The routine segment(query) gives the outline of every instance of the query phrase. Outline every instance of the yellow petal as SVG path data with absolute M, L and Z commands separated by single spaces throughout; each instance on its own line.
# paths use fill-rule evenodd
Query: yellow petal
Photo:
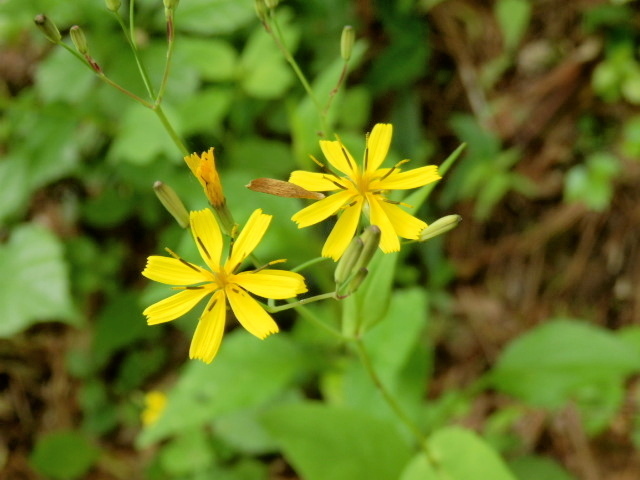
M 245 329 L 258 338 L 263 339 L 272 333 L 279 332 L 278 326 L 268 313 L 264 310 L 262 306 L 245 291 L 236 285 L 227 285 L 225 290 L 227 298 L 236 317 Z
M 358 199 L 357 203 L 352 206 L 347 207 L 341 215 L 324 245 L 321 253 L 323 257 L 332 258 L 335 262 L 341 257 L 351 241 L 357 228 L 362 208 L 362 201 Z
M 232 276 L 228 281 L 238 284 L 243 288 L 254 294 L 265 298 L 276 299 L 283 299 L 295 297 L 298 293 L 303 293 L 307 291 L 303 277 L 298 273 L 281 270 L 272 270 L 270 269 L 257 272 L 246 271 Z
M 272 216 L 263 214 L 261 209 L 256 209 L 252 214 L 234 243 L 232 249 L 231 254 L 225 265 L 225 270 L 230 273 L 234 271 L 237 267 L 246 257 L 250 255 L 262 239 L 270 223 Z
M 340 188 L 335 182 L 339 178 L 325 173 L 321 173 L 302 171 L 293 171 L 290 176 L 289 181 L 308 190 L 317 192 L 322 191 L 331 191 Z
M 366 171 L 371 172 L 377 170 L 383 162 L 387 156 L 392 136 L 392 124 L 376 124 L 368 138 L 367 145 L 367 150 Z
M 388 177 L 380 181 L 376 187 L 383 190 L 410 189 L 420 187 L 438 180 L 442 177 L 438 173 L 437 166 L 433 165 L 429 165 L 404 172 L 391 173 Z
M 194 153 L 192 154 L 184 157 L 184 159 L 191 171 L 193 175 L 197 178 L 198 178 L 197 170 L 201 162 L 201 158 L 198 154 Z M 203 154 L 204 156 L 204 151 Z
M 190 216 L 191 228 L 194 240 L 202 257 L 212 271 L 218 271 L 220 267 L 219 263 L 223 245 L 222 233 L 210 208 L 198 211 L 191 211 Z
M 190 346 L 189 357 L 192 359 L 198 359 L 210 364 L 218 351 L 224 333 L 226 312 L 226 304 L 224 291 L 220 290 L 213 295 L 199 321 Z
M 320 222 L 337 212 L 341 207 L 350 202 L 355 195 L 352 191 L 347 191 L 338 192 L 312 204 L 293 215 L 291 219 L 298 224 L 298 228 L 303 228 Z
M 203 298 L 212 291 L 212 287 L 201 287 L 203 288 L 187 289 L 183 290 L 146 308 L 143 313 L 147 318 L 147 324 L 153 325 L 170 321 L 175 319 L 183 315 L 189 311 Z
M 346 148 L 338 141 L 331 141 L 323 140 L 319 142 L 322 151 L 330 164 L 343 173 L 352 178 L 357 177 L 358 168 L 353 158 Z
M 377 196 L 372 195 L 368 195 L 370 210 L 370 223 L 379 227 L 381 231 L 380 247 L 384 253 L 388 253 L 398 251 L 400 250 L 400 243 L 395 230 L 385 211 L 381 205 L 382 203 Z
M 197 265 L 190 264 L 186 264 L 176 258 L 159 256 L 148 256 L 146 267 L 142 272 L 142 275 L 154 281 L 170 285 L 190 285 L 208 281 L 212 279 L 209 273 Z
M 380 205 L 387 215 L 397 234 L 401 237 L 408 239 L 418 239 L 423 229 L 427 227 L 426 223 L 405 211 L 401 207 L 385 202 L 380 202 Z

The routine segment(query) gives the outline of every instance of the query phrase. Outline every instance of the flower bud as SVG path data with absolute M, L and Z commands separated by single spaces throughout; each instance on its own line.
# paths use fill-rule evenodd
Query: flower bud
M 357 262 L 355 266 L 355 270 L 360 270 L 367 267 L 377 250 L 379 245 L 381 234 L 380 228 L 376 225 L 371 225 L 366 228 L 360 237 L 362 240 L 364 245 Z
M 264 0 L 264 2 L 266 6 L 268 9 L 272 9 L 276 8 L 279 3 L 279 0 Z
M 176 9 L 179 3 L 179 0 L 163 0 L 164 5 L 165 9 L 171 10 Z
M 459 224 L 462 219 L 462 217 L 458 215 L 448 215 L 437 220 L 423 230 L 420 234 L 418 241 L 423 242 L 454 229 Z
M 176 193 L 172 188 L 160 181 L 156 181 L 153 186 L 155 193 L 162 204 L 166 209 L 175 219 L 182 228 L 185 228 L 189 226 L 189 214 L 183 203 Z
M 344 61 L 349 61 L 352 51 L 355 40 L 355 33 L 353 27 L 348 25 L 343 28 L 341 38 L 341 56 Z
M 359 237 L 354 237 L 342 256 L 341 257 L 338 262 L 334 274 L 334 279 L 338 290 L 345 283 L 351 278 L 356 264 L 357 263 L 364 246 L 363 240 Z
M 264 23 L 266 21 L 267 17 L 267 7 L 264 0 L 255 0 L 254 5 L 256 13 L 260 21 Z
M 34 19 L 34 21 L 39 30 L 41 30 L 47 39 L 54 43 L 60 43 L 62 38 L 60 33 L 57 27 L 52 20 L 43 14 L 38 14 Z
M 84 55 L 88 55 L 88 48 L 86 38 L 82 30 L 78 25 L 71 26 L 70 33 L 71 39 L 76 49 L 80 54 Z
M 354 277 L 348 286 L 348 290 L 347 291 L 349 295 L 354 292 L 360 287 L 362 283 L 366 278 L 368 274 L 368 269 L 364 268 L 360 268 L 356 273 Z
M 121 1 L 119 0 L 105 0 L 106 5 L 109 10 L 113 12 L 117 12 L 119 9 L 121 5 Z

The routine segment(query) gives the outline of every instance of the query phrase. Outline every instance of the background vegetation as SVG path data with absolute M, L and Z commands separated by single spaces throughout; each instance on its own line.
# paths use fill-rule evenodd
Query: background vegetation
M 358 34 L 348 81 L 335 100 L 329 121 L 345 142 L 357 145 L 376 122 L 394 123 L 393 159 L 410 158 L 414 166 L 441 162 L 463 141 L 468 148 L 419 213 L 430 221 L 452 212 L 464 216 L 462 224 L 449 234 L 406 252 L 395 273 L 395 292 L 385 319 L 365 339 L 381 376 L 427 433 L 440 462 L 454 479 L 635 479 L 640 470 L 637 374 L 640 370 L 640 253 L 637 240 L 640 143 L 640 15 L 637 2 L 585 0 L 417 0 L 385 1 L 287 0 L 277 11 L 287 45 L 324 99 L 340 75 L 340 31 L 350 23 Z M 218 358 L 210 366 L 186 360 L 196 313 L 165 326 L 147 327 L 141 310 L 167 293 L 140 276 L 146 257 L 168 246 L 185 253 L 190 240 L 159 204 L 150 186 L 159 179 L 173 186 L 191 209 L 204 208 L 205 200 L 155 115 L 103 83 L 63 48 L 54 48 L 32 24 L 35 14 L 46 13 L 66 36 L 72 24 L 84 28 L 92 55 L 112 79 L 141 95 L 145 90 L 117 23 L 101 1 L 6 0 L 0 3 L 0 421 L 0 473 L 7 479 L 294 479 L 430 479 L 388 410 L 351 352 L 291 314 L 277 316 L 283 332 L 261 343 L 238 329 L 228 332 Z M 248 191 L 243 187 L 254 177 L 286 178 L 291 170 L 310 166 L 309 154 L 318 155 L 317 115 L 286 61 L 255 15 L 253 0 L 182 0 L 176 12 L 176 46 L 164 107 L 192 152 L 214 147 L 233 215 L 243 221 L 255 207 L 277 216 L 261 248 L 265 258 L 287 258 L 294 265 L 320 252 L 322 227 L 300 231 L 288 219 L 302 204 Z M 157 0 L 136 1 L 136 41 L 153 80 L 161 77 L 166 47 L 163 5 Z M 140 417 L 149 391 L 166 392 L 170 401 L 159 420 L 142 429 Z M 322 303 L 315 310 L 330 319 L 333 305 Z

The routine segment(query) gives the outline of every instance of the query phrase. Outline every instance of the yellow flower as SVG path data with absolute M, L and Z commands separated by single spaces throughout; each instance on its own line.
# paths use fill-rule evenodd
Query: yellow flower
M 162 413 L 166 405 L 167 399 L 166 395 L 162 392 L 158 391 L 149 391 L 144 398 L 145 407 L 141 414 L 141 418 L 143 425 L 147 426 L 155 423 Z
M 246 330 L 261 339 L 278 331 L 278 326 L 271 317 L 249 293 L 272 299 L 286 299 L 307 291 L 303 277 L 297 273 L 273 269 L 261 269 L 236 273 L 241 263 L 249 256 L 259 243 L 268 227 L 272 217 L 262 213 L 261 209 L 255 210 L 238 236 L 226 261 L 222 264 L 223 237 L 211 209 L 190 212 L 191 231 L 201 256 L 208 268 L 204 268 L 186 261 L 171 252 L 174 257 L 150 256 L 142 274 L 152 280 L 173 286 L 179 293 L 153 304 L 144 310 L 149 325 L 170 321 L 185 314 L 207 295 L 211 295 L 197 326 L 190 348 L 190 357 L 210 363 L 218 351 L 224 330 L 228 302 L 235 316 Z
M 402 190 L 420 187 L 440 179 L 436 166 L 432 165 L 401 172 L 400 165 L 409 160 L 405 160 L 390 168 L 380 168 L 388 152 L 392 135 L 392 124 L 376 124 L 367 139 L 362 167 L 356 163 L 351 155 L 340 141 L 320 141 L 321 148 L 329 163 L 343 175 L 332 172 L 327 169 L 323 174 L 304 171 L 294 171 L 291 175 L 289 181 L 311 191 L 339 191 L 297 212 L 292 218 L 301 228 L 315 224 L 340 211 L 340 215 L 322 250 L 322 256 L 338 260 L 347 248 L 356 231 L 362 213 L 369 217 L 370 224 L 378 226 L 381 231 L 380 248 L 386 253 L 397 251 L 401 248 L 398 237 L 409 239 L 418 239 L 421 231 L 426 228 L 427 224 L 406 212 L 395 202 L 386 198 L 386 192 L 393 190 Z
M 194 175 L 201 184 L 209 201 L 215 209 L 224 205 L 226 201 L 223 192 L 222 187 L 215 163 L 214 148 L 212 147 L 207 151 L 198 156 L 195 152 L 189 156 L 184 157 L 185 161 Z

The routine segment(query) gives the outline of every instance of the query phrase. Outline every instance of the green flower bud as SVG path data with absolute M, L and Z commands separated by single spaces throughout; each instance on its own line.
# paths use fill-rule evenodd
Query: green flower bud
M 165 9 L 169 9 L 169 10 L 177 8 L 178 4 L 179 4 L 179 0 L 163 0 L 163 1 L 165 8 Z
M 355 40 L 355 33 L 353 27 L 348 25 L 343 28 L 341 38 L 341 56 L 344 61 L 350 61 L 352 51 Z
M 76 49 L 80 54 L 84 55 L 88 55 L 88 48 L 86 38 L 82 30 L 79 26 L 75 25 L 71 27 L 70 32 L 71 39 Z
M 364 243 L 362 251 L 354 268 L 356 270 L 360 270 L 366 268 L 370 262 L 377 250 L 379 245 L 381 234 L 380 228 L 376 225 L 371 225 L 365 229 L 363 233 L 360 237 Z
M 257 15 L 260 21 L 264 23 L 266 21 L 267 17 L 267 7 L 264 0 L 255 0 L 254 5 L 256 12 Z
M 267 8 L 272 9 L 276 8 L 279 3 L 279 0 L 264 0 L 264 2 Z
M 57 27 L 52 20 L 43 14 L 38 14 L 34 19 L 34 21 L 39 30 L 43 32 L 43 33 L 47 39 L 54 43 L 60 43 L 62 38 L 60 33 Z
M 347 293 L 349 295 L 353 293 L 360 287 L 362 283 L 366 278 L 368 274 L 368 270 L 365 268 L 360 268 L 356 273 L 352 281 L 349 283 Z
M 334 275 L 334 279 L 338 290 L 340 290 L 340 287 L 351 278 L 356 264 L 364 246 L 363 240 L 359 237 L 354 237 L 337 264 Z
M 106 5 L 109 10 L 113 12 L 117 12 L 119 9 L 121 5 L 121 1 L 119 0 L 105 0 Z
M 175 191 L 170 187 L 162 182 L 156 181 L 153 186 L 155 193 L 162 204 L 166 209 L 175 219 L 182 228 L 188 227 L 190 222 L 189 217 L 189 213 Z
M 437 220 L 423 230 L 420 234 L 418 241 L 423 242 L 454 229 L 459 224 L 462 219 L 462 217 L 458 215 L 448 215 Z

